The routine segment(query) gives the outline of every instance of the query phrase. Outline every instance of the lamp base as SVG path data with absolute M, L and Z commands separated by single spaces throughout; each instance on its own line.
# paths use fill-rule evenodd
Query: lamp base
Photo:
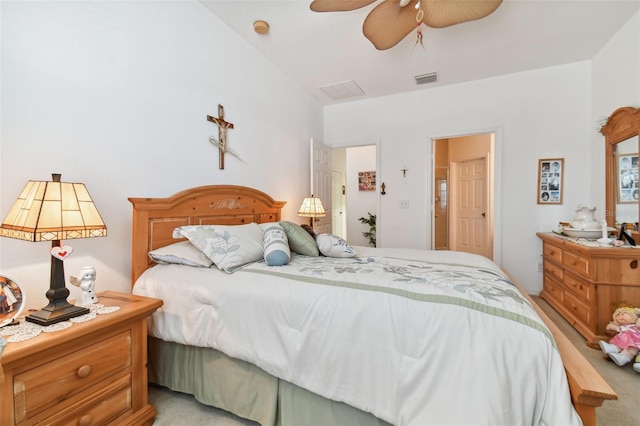
M 89 313 L 91 311 L 84 307 L 72 305 L 65 300 L 61 301 L 52 301 L 45 307 L 40 310 L 30 314 L 26 317 L 26 321 L 38 324 L 43 326 L 47 326 L 79 316 Z

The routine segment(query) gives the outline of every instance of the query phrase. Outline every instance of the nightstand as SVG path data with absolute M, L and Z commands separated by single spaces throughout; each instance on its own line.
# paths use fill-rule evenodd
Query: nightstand
M 155 408 L 148 404 L 147 369 L 147 333 L 146 318 L 163 304 L 161 300 L 114 292 L 98 293 L 99 303 L 107 306 L 120 306 L 119 310 L 112 313 L 99 315 L 93 320 L 83 323 L 75 323 L 65 330 L 49 333 L 42 333 L 33 339 L 7 345 L 0 361 L 4 370 L 5 378 L 0 387 L 0 425 L 31 425 L 43 422 L 49 425 L 71 424 L 83 426 L 100 424 L 137 425 L 151 424 L 156 414 Z

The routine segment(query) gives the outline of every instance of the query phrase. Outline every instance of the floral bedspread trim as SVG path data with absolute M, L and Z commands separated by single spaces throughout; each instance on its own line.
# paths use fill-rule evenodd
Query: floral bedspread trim
M 530 302 L 521 295 L 506 276 L 494 270 L 453 263 L 435 263 L 426 261 L 401 259 L 390 257 L 336 258 L 314 257 L 295 255 L 287 266 L 269 267 L 263 262 L 258 262 L 248 265 L 236 273 L 255 273 L 276 276 L 316 284 L 348 288 L 356 290 L 380 292 L 421 302 L 455 305 L 514 321 L 535 329 L 541 332 L 555 344 L 553 337 L 544 323 L 540 320 Z

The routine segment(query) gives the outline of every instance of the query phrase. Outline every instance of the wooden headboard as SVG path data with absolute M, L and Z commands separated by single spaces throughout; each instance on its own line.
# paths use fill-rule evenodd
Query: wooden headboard
M 178 226 L 208 224 L 237 225 L 254 222 L 259 223 L 281 221 L 281 208 L 287 203 L 275 200 L 261 191 L 243 186 L 229 185 L 210 185 L 185 190 L 166 198 L 128 198 L 133 205 L 132 273 L 132 285 L 143 272 L 153 264 L 148 255 L 149 251 L 180 241 L 172 236 L 174 229 Z

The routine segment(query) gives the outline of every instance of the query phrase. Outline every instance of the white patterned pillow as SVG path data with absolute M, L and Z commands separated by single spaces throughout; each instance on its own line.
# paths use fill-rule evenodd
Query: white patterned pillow
M 260 226 L 264 231 L 264 237 L 263 241 L 264 251 L 264 260 L 268 266 L 279 266 L 286 265 L 290 260 L 290 249 L 287 236 L 282 226 L 277 223 L 260 224 Z
M 262 260 L 264 256 L 263 243 L 263 231 L 256 223 L 243 225 L 205 225 L 185 226 L 174 229 L 173 238 L 185 237 L 205 254 L 220 269 L 230 273 L 249 263 Z
M 345 240 L 338 236 L 327 233 L 322 233 L 315 238 L 320 252 L 325 256 L 330 257 L 354 257 L 357 253 Z
M 153 250 L 148 253 L 149 257 L 157 263 L 162 264 L 179 264 L 197 267 L 209 267 L 214 263 L 204 253 L 188 241 L 183 241 Z

